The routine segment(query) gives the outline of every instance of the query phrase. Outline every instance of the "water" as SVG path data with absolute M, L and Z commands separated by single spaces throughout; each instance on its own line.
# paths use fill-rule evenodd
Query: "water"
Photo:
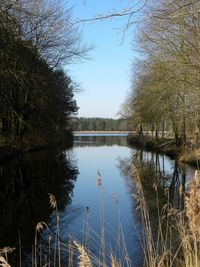
M 123 232 L 126 240 L 126 244 L 129 249 L 129 253 L 132 259 L 135 255 L 135 262 L 138 265 L 141 259 L 138 258 L 138 254 L 142 255 L 141 248 L 138 238 L 138 232 L 140 229 L 139 223 L 136 215 L 133 211 L 134 200 L 129 192 L 129 187 L 121 172 L 120 164 L 123 159 L 131 157 L 131 149 L 126 146 L 126 136 L 80 136 L 75 139 L 75 145 L 73 152 L 78 161 L 79 171 L 79 175 L 74 192 L 72 204 L 73 205 L 82 207 L 82 213 L 69 228 L 69 233 L 76 233 L 76 236 L 80 239 L 82 235 L 81 229 L 83 229 L 83 222 L 87 218 L 86 207 L 89 207 L 89 223 L 95 233 L 100 233 L 100 206 L 101 192 L 97 185 L 98 171 L 102 177 L 103 190 L 102 194 L 104 205 L 104 219 L 106 231 L 106 240 L 107 244 L 111 243 L 114 249 L 117 242 L 117 238 L 118 224 L 121 222 L 123 226 Z M 119 214 L 120 209 L 120 219 L 118 218 Z M 77 229 L 79 230 L 77 234 Z
M 55 218 L 50 207 L 48 193 L 55 195 L 58 203 L 60 222 L 61 241 L 66 243 L 69 237 L 84 242 L 89 242 L 84 235 L 86 222 L 90 227 L 90 248 L 96 254 L 98 250 L 100 226 L 102 215 L 102 209 L 99 204 L 103 204 L 103 208 L 106 242 L 117 253 L 116 241 L 120 221 L 123 227 L 123 232 L 128 252 L 134 266 L 142 267 L 143 254 L 139 239 L 141 232 L 140 212 L 136 212 L 136 201 L 133 196 L 135 188 L 134 181 L 130 174 L 131 163 L 137 159 L 141 167 L 142 182 L 145 192 L 145 196 L 150 205 L 151 210 L 154 215 L 155 201 L 155 192 L 151 186 L 155 182 L 162 198 L 167 187 L 170 192 L 170 201 L 178 208 L 182 208 L 183 200 L 179 193 L 180 186 L 187 191 L 187 185 L 194 173 L 194 169 L 185 165 L 181 165 L 165 156 L 127 147 L 126 136 L 122 135 L 83 135 L 75 137 L 73 150 L 46 150 L 39 152 L 22 155 L 9 161 L 2 162 L 0 166 L 0 199 L 1 203 L 0 234 L 0 247 L 7 246 L 16 247 L 16 251 L 10 259 L 12 266 L 19 266 L 19 245 L 21 249 L 23 266 L 31 266 L 32 245 L 34 244 L 34 233 L 37 222 L 42 221 L 48 223 L 51 229 L 55 228 Z M 97 178 L 102 177 L 102 191 L 97 185 Z M 40 238 L 45 239 L 49 231 L 45 230 Z M 62 261 L 66 261 L 65 254 Z

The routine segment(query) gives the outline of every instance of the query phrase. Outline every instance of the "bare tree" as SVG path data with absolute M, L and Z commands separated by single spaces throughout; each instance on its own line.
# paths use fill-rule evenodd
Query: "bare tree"
M 140 31 L 138 40 L 140 44 L 140 48 L 143 53 L 143 67 L 138 70 L 138 63 L 135 65 L 133 75 L 137 77 L 133 81 L 133 92 L 131 105 L 133 114 L 132 118 L 139 124 L 147 125 L 150 124 L 157 128 L 164 119 L 171 122 L 171 126 L 178 143 L 179 137 L 184 144 L 186 141 L 186 134 L 189 128 L 198 130 L 200 113 L 199 112 L 200 97 L 199 88 L 200 75 L 199 40 L 200 36 L 199 25 L 199 13 L 197 12 L 200 8 L 200 1 L 195 1 L 189 0 L 185 1 L 173 0 L 161 1 L 156 5 L 152 6 L 150 12 L 146 13 L 140 27 Z
M 28 40 L 38 49 L 39 54 L 53 67 L 58 66 L 62 63 L 69 63 L 75 59 L 77 60 L 86 57 L 89 49 L 90 48 L 83 44 L 81 34 L 77 26 L 73 23 L 72 14 L 72 8 L 66 8 L 66 2 L 64 3 L 60 0 L 1 0 L 4 1 L 0 4 L 2 12 L 7 12 L 13 16 L 14 16 L 19 26 L 19 34 L 23 39 Z

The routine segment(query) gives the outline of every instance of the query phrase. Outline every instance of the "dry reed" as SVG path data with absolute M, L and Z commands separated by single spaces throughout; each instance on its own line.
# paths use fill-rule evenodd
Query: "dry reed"
M 88 255 L 89 254 L 86 250 L 84 246 L 79 243 L 75 241 L 74 240 L 74 244 L 77 249 L 79 253 L 78 260 L 78 267 L 92 267 L 92 264 L 90 259 Z
M 196 172 L 195 176 L 190 185 L 188 194 L 185 199 L 186 208 L 184 212 L 176 212 L 172 209 L 167 210 L 168 212 L 168 217 L 164 216 L 162 212 L 159 213 L 158 230 L 156 239 L 152 230 L 152 226 L 149 214 L 149 209 L 144 195 L 143 188 L 138 168 L 134 163 L 131 167 L 132 176 L 134 177 L 136 191 L 134 195 L 137 201 L 137 210 L 140 210 L 143 226 L 143 231 L 144 266 L 149 267 L 200 267 L 200 172 Z M 124 266 L 124 262 L 127 258 L 126 249 L 123 242 L 121 249 L 125 251 L 125 256 L 122 264 L 118 259 L 105 244 L 105 234 L 104 223 L 101 219 L 101 227 L 103 227 L 102 236 L 99 237 L 101 246 L 100 259 L 98 256 L 92 255 L 86 246 L 76 241 L 69 241 L 68 250 L 69 252 L 68 267 L 74 266 L 74 256 L 77 251 L 78 253 L 77 267 L 86 267 L 101 266 L 105 267 L 109 266 L 114 267 L 120 267 Z M 57 228 L 58 228 L 55 234 L 55 247 L 53 248 L 57 251 L 52 254 L 53 258 L 53 262 L 52 266 L 61 266 L 61 254 L 59 236 L 59 218 L 57 208 L 57 202 L 55 196 L 49 193 L 50 205 L 56 212 Z M 166 233 L 164 235 L 162 228 L 163 223 L 169 216 L 173 216 L 173 224 L 177 226 L 177 231 L 180 241 L 175 251 L 171 243 L 171 235 L 173 228 L 167 223 Z M 38 266 L 37 252 L 38 248 L 38 243 L 37 234 L 44 230 L 48 226 L 43 222 L 39 222 L 36 226 L 34 260 L 34 266 Z M 8 247 L 0 249 L 0 267 L 10 267 L 6 257 L 2 255 L 13 251 L 15 249 Z M 100 208 L 101 216 L 104 218 L 103 202 L 102 177 L 98 177 L 97 184 L 101 193 Z M 51 242 L 52 236 L 49 236 L 48 240 L 49 248 L 49 259 L 46 259 L 42 265 L 51 266 L 50 254 L 51 250 Z M 111 196 L 114 203 L 118 204 L 117 198 L 112 194 Z M 130 262 L 128 259 L 126 266 L 131 266 Z M 123 238 L 123 233 L 117 235 L 121 235 Z M 102 252 L 102 246 L 104 251 Z
M 158 207 L 157 235 L 152 231 L 152 222 L 150 218 L 148 204 L 146 200 L 140 175 L 139 170 L 136 164 L 132 164 L 131 171 L 134 181 L 136 189 L 134 195 L 137 204 L 135 209 L 140 210 L 143 227 L 143 238 L 141 241 L 143 245 L 144 255 L 144 267 L 200 267 L 200 172 L 196 171 L 194 178 L 190 184 L 185 199 L 185 209 L 182 211 L 176 211 L 167 204 L 161 209 Z M 46 266 L 51 267 L 61 266 L 61 245 L 68 250 L 69 257 L 67 264 L 68 267 L 74 266 L 74 255 L 78 253 L 77 261 L 78 267 L 87 267 L 100 266 L 105 267 L 109 266 L 113 267 L 132 266 L 128 258 L 121 225 L 119 222 L 118 236 L 116 241 L 121 244 L 120 249 L 125 253 L 121 262 L 106 244 L 105 235 L 106 235 L 104 218 L 103 195 L 103 180 L 99 172 L 98 174 L 97 185 L 100 190 L 100 214 L 101 234 L 98 242 L 95 236 L 95 241 L 100 244 L 100 248 L 99 255 L 93 255 L 87 246 L 75 241 L 69 241 L 68 245 L 61 244 L 60 240 L 59 221 L 59 217 L 56 199 L 54 195 L 49 194 L 49 198 L 50 204 L 56 214 L 56 230 L 54 238 L 54 253 L 51 253 L 51 249 L 53 237 L 50 235 L 48 239 L 48 259 L 45 255 L 45 260 L 42 264 L 42 259 L 37 260 L 38 244 L 38 236 L 47 226 L 44 222 L 40 222 L 36 225 L 35 234 L 35 246 L 34 251 L 33 266 Z M 6 247 L 0 250 L 0 267 L 10 267 L 7 258 L 7 253 L 13 252 L 14 248 Z M 114 194 L 110 194 L 114 204 L 118 204 L 118 200 Z M 89 230 L 87 225 L 87 239 L 92 238 Z M 174 247 L 173 240 L 174 239 L 179 242 Z M 157 191 L 157 185 L 153 188 Z M 185 194 L 180 188 L 181 194 Z M 169 195 L 169 189 L 165 192 Z M 51 260 L 51 255 L 53 258 L 53 264 Z M 159 203 L 159 199 L 157 199 L 157 204 Z M 40 253 L 38 257 L 42 257 Z M 87 206 L 87 211 L 90 209 Z
M 3 267 L 10 267 L 9 263 L 8 262 L 8 255 L 6 254 L 11 253 L 16 249 L 14 248 L 9 247 L 5 247 L 1 249 L 0 250 L 0 266 Z
M 194 177 L 189 186 L 189 191 L 185 198 L 185 202 L 186 210 L 185 209 L 186 219 L 184 220 L 182 219 L 179 224 L 180 234 L 182 242 L 182 247 L 184 263 L 183 266 L 186 267 L 200 267 L 200 172 L 196 171 Z
M 188 218 L 189 226 L 191 233 L 192 234 L 194 239 L 198 241 L 200 241 L 200 171 L 196 171 L 195 174 L 194 178 L 190 184 L 190 190 L 189 195 L 187 195 L 185 199 L 186 209 L 186 214 Z
M 3 267 L 11 267 L 7 261 L 4 257 L 0 255 L 0 266 Z
M 156 234 L 152 232 L 152 227 L 149 212 L 148 204 L 145 198 L 142 184 L 139 172 L 139 169 L 134 163 L 131 167 L 132 176 L 134 177 L 136 191 L 134 197 L 136 198 L 137 208 L 141 213 L 143 228 L 143 246 L 145 258 L 144 262 L 145 266 L 150 267 L 200 267 L 200 171 L 196 171 L 194 177 L 189 186 L 188 191 L 185 195 L 185 209 L 181 211 L 176 210 L 167 204 L 163 208 L 167 208 L 166 212 L 158 212 L 158 228 Z M 168 226 L 164 229 L 165 235 L 162 229 L 163 223 Z M 179 193 L 184 194 L 182 188 L 180 188 Z M 170 190 L 166 190 L 167 195 Z M 176 241 L 175 245 L 173 245 L 173 241 Z M 154 190 L 157 190 L 156 186 Z
M 111 259 L 111 267 L 121 267 L 121 266 L 117 260 L 115 256 L 113 256 L 112 252 L 110 257 Z
M 49 200 L 50 204 L 53 209 L 57 209 L 57 203 L 56 198 L 53 194 L 49 193 Z
M 149 267 L 172 267 L 171 260 L 173 257 L 172 252 L 169 247 L 170 239 L 170 235 L 171 229 L 169 225 L 169 216 L 165 216 L 168 211 L 168 205 L 164 205 L 160 211 L 159 203 L 158 194 L 156 194 L 157 200 L 156 198 L 157 208 L 157 217 L 156 221 L 157 227 L 157 234 L 152 230 L 152 221 L 150 218 L 150 213 L 147 201 L 146 201 L 143 188 L 138 166 L 134 162 L 131 166 L 131 173 L 134 180 L 135 188 L 135 192 L 133 196 L 136 202 L 136 210 L 140 211 L 141 218 L 143 231 L 143 236 L 141 241 L 144 253 L 144 266 Z M 152 186 L 156 192 L 158 188 L 152 182 Z
M 61 246 L 68 251 L 68 267 L 74 266 L 75 261 L 77 258 L 77 267 L 85 267 L 100 266 L 105 267 L 109 266 L 113 267 L 130 266 L 130 261 L 128 257 L 123 236 L 122 229 L 120 229 L 117 239 L 120 244 L 122 244 L 123 248 L 121 248 L 123 252 L 124 258 L 122 256 L 123 264 L 118 262 L 117 258 L 111 250 L 106 243 L 106 232 L 104 219 L 103 186 L 103 177 L 98 173 L 96 184 L 100 191 L 100 221 L 101 231 L 99 237 L 96 233 L 93 241 L 92 233 L 93 234 L 87 221 L 84 230 L 85 237 L 83 238 L 87 241 L 82 244 L 80 242 L 74 241 L 69 240 L 67 246 L 60 242 L 59 229 L 59 217 L 56 198 L 53 194 L 49 194 L 49 198 L 50 204 L 56 214 L 56 230 L 54 238 L 54 253 L 51 253 L 52 239 L 52 235 L 48 239 L 48 246 L 49 260 L 43 263 L 49 266 L 57 267 L 55 266 L 61 266 Z M 92 254 L 89 247 L 92 241 L 96 242 L 97 247 L 99 250 L 96 255 Z M 42 222 L 41 222 L 36 225 L 36 233 L 38 233 L 44 229 L 44 225 L 46 227 L 48 226 Z M 37 242 L 35 244 L 35 267 L 37 263 L 36 253 L 37 249 Z M 112 199 L 114 199 L 114 203 L 118 204 L 117 197 L 112 194 Z M 87 217 L 88 217 L 90 208 L 86 206 Z M 50 256 L 54 257 L 51 263 Z M 128 263 L 125 266 L 124 262 Z M 37 234 L 36 235 L 36 242 L 37 240 Z M 78 252 L 78 258 L 76 256 Z

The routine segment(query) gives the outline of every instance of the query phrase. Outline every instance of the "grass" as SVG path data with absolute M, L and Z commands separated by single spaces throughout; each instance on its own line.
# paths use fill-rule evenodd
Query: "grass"
M 154 186 L 157 198 L 157 220 L 152 221 L 148 204 L 145 198 L 144 190 L 141 179 L 139 166 L 134 162 L 131 166 L 131 172 L 136 188 L 134 196 L 136 199 L 137 205 L 136 209 L 140 214 L 143 231 L 143 236 L 140 240 L 144 251 L 144 267 L 200 267 L 200 172 L 196 171 L 194 178 L 190 184 L 188 191 L 184 196 L 185 202 L 185 208 L 182 210 L 177 210 L 172 207 L 168 200 L 164 206 L 160 206 L 159 199 L 159 195 L 157 192 L 157 186 Z M 36 226 L 35 233 L 35 242 L 33 248 L 33 252 L 32 267 L 59 267 L 64 266 L 71 267 L 75 266 L 82 267 L 93 267 L 97 266 L 108 267 L 128 267 L 132 266 L 128 256 L 124 239 L 122 227 L 119 220 L 119 226 L 116 235 L 117 250 L 121 253 L 114 253 L 112 249 L 106 242 L 106 229 L 105 225 L 102 180 L 101 174 L 98 173 L 97 185 L 99 189 L 100 199 L 100 218 L 101 232 L 99 236 L 90 227 L 87 220 L 84 225 L 84 241 L 80 242 L 72 238 L 65 244 L 61 242 L 60 235 L 60 221 L 56 198 L 51 194 L 49 194 L 50 204 L 54 212 L 56 220 L 56 230 L 48 236 L 45 250 L 40 241 L 40 233 L 49 226 L 43 222 L 39 222 Z M 14 250 L 8 247 L 0 250 L 0 267 L 9 267 L 8 258 L 8 253 Z M 91 248 L 91 241 L 97 246 L 98 252 L 95 254 Z M 158 225 L 155 233 L 154 224 Z M 166 189 L 166 199 L 169 193 Z M 63 254 L 65 261 L 63 265 Z
M 161 209 L 159 205 L 159 199 L 157 199 L 157 216 L 158 220 L 153 222 L 150 218 L 150 213 L 147 201 L 146 201 L 140 176 L 138 167 L 133 163 L 131 170 L 136 186 L 136 195 L 138 203 L 138 207 L 140 211 L 142 220 L 144 239 L 143 237 L 144 263 L 145 267 L 200 267 L 200 172 L 196 171 L 195 176 L 190 185 L 188 193 L 185 196 L 185 206 L 184 210 L 176 210 L 169 204 L 169 200 Z M 157 223 L 157 229 L 156 233 L 152 230 L 155 223 Z M 165 194 L 169 194 L 167 190 Z
M 175 158 L 179 156 L 182 151 L 181 146 L 176 145 L 176 143 L 173 138 L 158 138 L 157 141 L 155 137 L 153 137 L 145 135 L 141 136 L 135 135 L 130 135 L 128 138 L 128 142 L 130 145 L 138 147 L 147 151 L 153 151 L 164 154 L 172 158 Z
M 138 147 L 147 151 L 154 151 L 161 154 L 164 154 L 170 157 L 170 158 L 174 158 L 179 159 L 180 162 L 186 163 L 199 169 L 200 163 L 200 150 L 199 146 L 195 145 L 192 145 L 191 141 L 189 139 L 187 142 L 186 146 L 177 145 L 173 138 L 158 138 L 156 141 L 155 137 L 151 137 L 146 135 L 142 136 L 134 135 L 129 135 L 128 140 L 129 144 Z
M 50 205 L 53 211 L 53 219 L 55 219 L 55 229 L 43 222 L 38 222 L 35 228 L 35 239 L 32 252 L 32 267 L 61 267 L 63 266 L 72 267 L 76 266 L 81 267 L 92 267 L 97 266 L 108 267 L 132 267 L 128 256 L 121 224 L 119 220 L 117 232 L 110 225 L 108 230 L 107 227 L 104 216 L 104 199 L 103 180 L 99 170 L 96 184 L 99 190 L 99 196 L 100 230 L 99 234 L 95 233 L 89 224 L 89 215 L 83 225 L 83 240 L 79 241 L 72 237 L 70 237 L 67 243 L 63 243 L 60 234 L 60 219 L 57 205 L 57 201 L 54 195 L 49 194 L 49 199 Z M 8 263 L 8 257 L 0 251 L 0 255 L 2 258 L 2 264 L 0 261 L 0 267 L 6 267 L 10 266 Z M 107 243 L 108 238 L 107 234 L 109 231 L 109 237 L 112 235 L 116 242 L 116 248 L 111 248 L 111 244 Z M 115 204 L 119 204 L 114 194 L 112 197 Z
M 191 164 L 189 165 L 194 166 L 198 168 L 199 170 L 200 158 L 200 148 L 196 149 L 196 148 L 192 149 L 188 149 L 184 151 L 180 158 L 180 161 L 186 163 Z

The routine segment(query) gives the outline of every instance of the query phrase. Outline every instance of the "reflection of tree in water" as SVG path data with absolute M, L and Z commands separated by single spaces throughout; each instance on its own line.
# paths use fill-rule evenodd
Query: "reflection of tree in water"
M 143 232 L 145 225 L 145 219 L 143 211 L 141 208 L 148 207 L 147 210 L 147 222 L 151 227 L 152 233 L 155 243 L 160 242 L 160 237 L 159 232 L 165 235 L 170 218 L 168 211 L 172 204 L 175 208 L 183 208 L 184 203 L 183 202 L 185 189 L 186 175 L 186 165 L 180 165 L 176 160 L 172 161 L 163 155 L 159 155 L 152 153 L 139 150 L 138 151 L 134 150 L 133 155 L 129 158 L 118 158 L 118 167 L 122 176 L 124 177 L 129 192 L 132 198 L 132 208 L 133 218 L 136 213 L 139 224 L 136 227 L 141 240 L 145 240 L 145 231 Z M 133 165 L 136 166 L 139 173 L 143 192 L 143 194 L 139 194 L 136 189 L 137 177 L 134 179 L 132 171 Z M 177 240 L 172 238 L 169 245 L 176 245 Z M 137 201 L 141 199 L 145 199 L 145 205 L 141 204 L 142 203 Z M 140 207 L 138 210 L 137 207 Z
M 134 182 L 131 176 L 131 165 L 136 164 L 139 171 L 145 198 L 151 210 L 157 209 L 157 205 L 156 201 L 158 198 L 160 206 L 164 205 L 168 199 L 172 205 L 178 208 L 183 208 L 183 197 L 185 189 L 186 175 L 186 166 L 182 164 L 178 164 L 177 160 L 172 161 L 173 167 L 169 169 L 166 168 L 166 157 L 163 155 L 159 155 L 155 153 L 147 152 L 140 150 L 134 150 L 134 153 L 131 158 L 127 159 L 118 158 L 118 166 L 123 177 L 126 177 L 126 182 L 128 185 L 129 191 L 132 195 L 135 190 Z
M 101 145 L 111 146 L 115 145 L 122 146 L 127 146 L 127 136 L 103 135 L 102 136 L 100 135 L 97 136 L 93 135 L 84 135 L 82 136 L 75 136 L 74 138 L 75 144 L 74 142 L 75 147 L 78 146 L 103 146 Z
M 0 224 L 0 247 L 7 246 L 16 247 L 16 253 L 13 262 L 15 267 L 19 261 L 17 259 L 19 243 L 21 243 L 22 253 L 30 252 L 32 248 L 35 227 L 38 221 L 47 221 L 52 211 L 49 206 L 49 192 L 56 196 L 58 203 L 58 209 L 63 210 L 67 204 L 70 204 L 74 186 L 74 183 L 77 177 L 78 171 L 75 162 L 71 162 L 69 157 L 63 152 L 55 150 L 45 150 L 40 152 L 27 154 L 21 156 L 5 162 L 1 163 L 0 168 L 0 198 L 1 204 L 0 209 L 1 213 Z

